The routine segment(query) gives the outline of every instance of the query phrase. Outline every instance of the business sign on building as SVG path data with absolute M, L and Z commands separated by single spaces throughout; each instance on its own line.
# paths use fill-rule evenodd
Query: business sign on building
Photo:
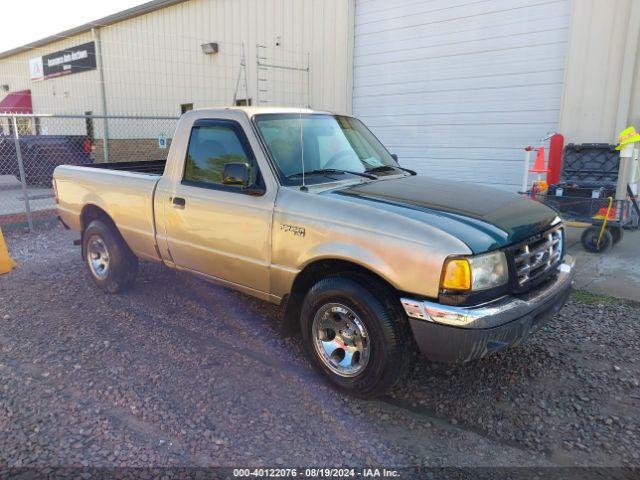
M 89 42 L 84 44 L 35 58 L 29 59 L 30 79 L 35 80 L 47 79 L 96 69 L 97 67 L 95 49 L 95 42 Z
M 33 80 L 40 80 L 44 78 L 42 57 L 37 57 L 29 59 L 29 63 L 30 79 Z

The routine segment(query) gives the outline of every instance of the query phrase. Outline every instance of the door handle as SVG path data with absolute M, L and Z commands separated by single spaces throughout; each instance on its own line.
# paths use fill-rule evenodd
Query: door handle
M 180 209 L 184 209 L 186 204 L 186 202 L 184 198 L 178 197 L 173 197 L 172 200 L 172 204 L 174 208 Z

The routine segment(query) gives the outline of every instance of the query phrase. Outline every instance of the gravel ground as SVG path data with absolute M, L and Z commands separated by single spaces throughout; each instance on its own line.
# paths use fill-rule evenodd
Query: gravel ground
M 354 466 L 371 465 L 406 466 L 640 466 L 640 334 L 640 309 L 634 304 L 572 299 L 559 316 L 522 346 L 466 366 L 445 366 L 416 358 L 413 369 L 386 398 L 366 402 L 341 395 L 325 384 L 302 357 L 299 339 L 284 337 L 275 326 L 279 309 L 242 295 L 154 264 L 142 264 L 135 289 L 124 295 L 105 295 L 94 288 L 83 267 L 73 234 L 56 229 L 32 235 L 9 234 L 6 241 L 20 268 L 0 278 L 0 467 L 111 466 Z

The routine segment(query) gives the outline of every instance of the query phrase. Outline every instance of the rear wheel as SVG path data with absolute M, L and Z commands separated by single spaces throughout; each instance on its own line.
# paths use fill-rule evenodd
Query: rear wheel
M 103 290 L 109 293 L 118 293 L 131 288 L 137 275 L 138 261 L 136 257 L 126 244 L 118 232 L 110 225 L 100 220 L 93 220 L 83 233 L 83 255 L 90 274 L 95 284 Z
M 356 277 L 331 277 L 318 281 L 307 294 L 302 308 L 301 325 L 304 345 L 311 362 L 338 388 L 358 396 L 367 398 L 381 395 L 393 386 L 402 375 L 410 357 L 412 343 L 405 317 L 394 304 L 392 296 L 382 287 L 371 288 L 371 282 L 366 283 L 368 288 L 363 287 L 364 280 Z

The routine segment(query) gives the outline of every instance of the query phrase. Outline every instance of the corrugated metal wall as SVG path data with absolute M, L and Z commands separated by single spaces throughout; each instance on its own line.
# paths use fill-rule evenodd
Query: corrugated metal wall
M 108 109 L 110 114 L 175 115 L 180 114 L 180 104 L 193 103 L 196 108 L 217 105 L 230 105 L 233 98 L 244 50 L 248 81 L 245 89 L 243 78 L 238 96 L 251 98 L 255 103 L 258 87 L 256 65 L 256 44 L 262 44 L 263 62 L 289 66 L 306 66 L 309 52 L 310 72 L 308 82 L 306 73 L 269 69 L 261 72 L 261 104 L 310 105 L 315 108 L 348 111 L 351 107 L 351 76 L 354 0 L 193 0 L 100 28 Z M 31 88 L 35 111 L 45 113 L 82 113 L 89 110 L 101 114 L 99 79 L 95 71 L 36 82 L 28 81 L 28 59 L 92 40 L 90 32 L 34 50 L 0 60 L 0 83 L 9 84 L 11 92 Z M 204 55 L 199 45 L 207 42 L 218 42 L 220 49 L 217 55 Z
M 403 165 L 431 175 L 495 185 L 513 190 L 517 189 L 522 175 L 523 146 L 535 143 L 548 132 L 556 130 L 559 122 L 570 14 L 570 0 L 545 1 L 529 0 L 433 0 L 429 2 L 369 0 L 358 0 L 356 8 L 354 76 L 354 113 L 362 118 L 391 150 L 398 154 Z
M 105 80 L 108 86 L 110 109 L 115 112 L 127 111 L 132 100 L 135 111 L 147 113 L 176 114 L 181 103 L 194 103 L 196 107 L 211 105 L 229 105 L 232 100 L 244 50 L 247 65 L 248 95 L 255 103 L 257 96 L 256 43 L 266 46 L 260 52 L 264 63 L 305 68 L 310 57 L 310 77 L 308 83 L 306 73 L 271 69 L 260 71 L 261 104 L 305 105 L 309 102 L 313 107 L 344 111 L 350 107 L 350 93 L 347 87 L 351 61 L 348 48 L 352 31 L 349 20 L 353 2 L 341 0 L 192 0 L 101 29 L 105 56 Z M 219 42 L 219 54 L 208 56 L 201 52 L 200 43 Z M 240 96 L 245 97 L 244 76 L 241 76 Z M 122 92 L 138 92 L 134 99 Z
M 579 143 L 590 142 L 614 142 L 618 132 L 617 119 L 619 112 L 622 116 L 622 123 L 632 123 L 640 129 L 640 76 L 637 70 L 637 52 L 632 58 L 631 72 L 632 92 L 631 98 L 626 98 L 621 89 L 623 82 L 623 64 L 626 50 L 638 47 L 638 37 L 628 39 L 628 31 L 635 23 L 636 29 L 640 21 L 640 10 L 631 6 L 639 0 L 574 0 L 570 40 L 561 124 L 561 132 L 565 135 L 567 142 Z

